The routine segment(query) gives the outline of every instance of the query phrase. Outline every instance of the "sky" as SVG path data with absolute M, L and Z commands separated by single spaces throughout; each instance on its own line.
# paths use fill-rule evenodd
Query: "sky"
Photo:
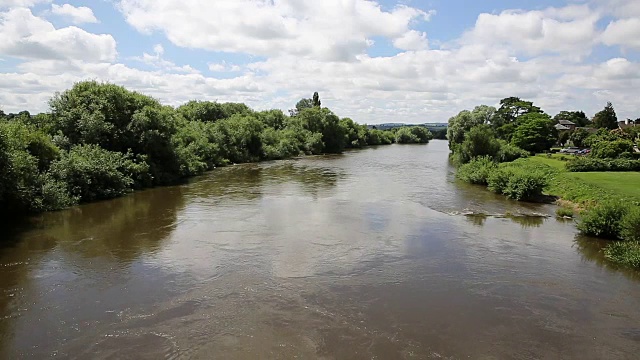
M 460 111 L 482 104 L 497 106 L 501 98 L 517 96 L 535 103 L 552 116 L 562 110 L 583 110 L 591 117 L 611 100 L 620 119 L 640 117 L 640 0 L 481 0 L 83 0 L 0 0 L 0 109 L 8 113 L 27 110 L 33 113 L 48 111 L 48 100 L 57 92 L 69 89 L 76 81 L 93 80 L 108 82 L 150 95 L 168 105 L 177 106 L 191 100 L 244 102 L 255 109 L 291 109 L 299 99 L 318 91 L 323 104 L 342 117 L 349 117 L 360 123 L 404 122 L 408 123 L 445 122 Z

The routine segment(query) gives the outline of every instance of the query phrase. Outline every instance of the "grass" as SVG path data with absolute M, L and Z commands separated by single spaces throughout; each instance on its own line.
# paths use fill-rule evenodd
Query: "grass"
M 588 172 L 576 173 L 566 171 L 565 165 L 566 159 L 570 159 L 570 155 L 553 154 L 552 156 L 540 155 L 521 160 L 531 166 L 546 167 L 551 168 L 549 185 L 545 189 L 545 194 L 553 196 L 570 203 L 578 209 L 584 209 L 588 210 L 607 201 L 612 201 L 616 203 L 640 206 L 640 172 Z M 605 259 L 622 266 L 640 269 L 640 241 L 611 241 L 604 250 Z M 557 210 L 557 216 L 568 216 L 574 212 L 563 207 Z M 564 155 L 565 160 L 561 160 Z
M 533 165 L 546 165 L 556 170 L 544 193 L 575 203 L 579 208 L 589 208 L 604 200 L 611 200 L 640 203 L 640 172 L 594 172 L 572 173 L 565 170 L 565 161 L 560 160 L 554 153 L 554 156 L 539 155 L 522 160 Z
M 561 207 L 557 209 L 556 214 L 558 217 L 567 218 L 572 218 L 574 215 L 574 210 L 566 207 Z

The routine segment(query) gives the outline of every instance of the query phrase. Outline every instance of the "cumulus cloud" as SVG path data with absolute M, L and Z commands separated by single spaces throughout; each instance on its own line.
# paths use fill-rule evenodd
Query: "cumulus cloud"
M 49 3 L 53 1 L 51 0 L 0 0 L 0 9 L 3 8 L 24 7 L 29 7 L 42 3 Z
M 283 52 L 301 57 L 318 58 L 330 61 L 353 61 L 356 55 L 363 54 L 370 45 L 372 37 L 381 36 L 396 40 L 399 47 L 423 48 L 427 41 L 423 34 L 412 31 L 411 22 L 428 20 L 432 13 L 399 4 L 392 11 L 384 11 L 377 2 L 366 0 L 326 0 L 313 2 L 294 0 L 258 1 L 250 0 L 221 0 L 213 2 L 205 0 L 195 0 L 183 2 L 168 0 L 121 0 L 119 6 L 127 21 L 135 28 L 144 33 L 159 31 L 166 35 L 168 39 L 178 46 L 275 57 Z
M 324 103 L 337 113 L 366 123 L 445 121 L 460 110 L 482 104 L 496 105 L 500 98 L 518 96 L 533 101 L 549 113 L 578 109 L 592 114 L 601 109 L 608 100 L 612 101 L 620 117 L 639 117 L 637 99 L 640 94 L 640 64 L 620 53 L 619 48 L 638 48 L 634 17 L 615 14 L 635 11 L 637 0 L 594 0 L 587 5 L 573 5 L 529 11 L 518 9 L 480 15 L 463 35 L 436 48 L 430 48 L 428 36 L 417 26 L 435 13 L 404 5 L 386 8 L 371 0 L 337 0 L 315 1 L 287 0 L 222 0 L 216 1 L 120 0 L 119 8 L 128 23 L 141 33 L 166 36 L 166 41 L 180 47 L 222 53 L 222 57 L 197 59 L 209 68 L 200 72 L 189 65 L 176 64 L 161 44 L 151 46 L 131 64 L 118 63 L 114 39 L 109 35 L 96 35 L 74 27 L 55 29 L 52 24 L 23 8 L 0 12 L 0 53 L 20 58 L 22 62 L 11 71 L 0 73 L 0 90 L 0 101 L 5 111 L 44 110 L 48 96 L 86 78 L 113 82 L 151 95 L 168 104 L 178 105 L 191 99 L 245 102 L 258 109 L 293 107 L 298 99 L 319 91 Z M 370 50 L 381 37 L 397 49 L 396 55 L 376 56 Z M 225 52 L 255 55 L 253 63 L 241 66 L 223 58 Z M 613 46 L 609 58 L 597 61 L 590 54 L 594 46 L 602 43 Z M 608 27 L 599 23 L 606 17 L 613 17 Z
M 98 21 L 93 12 L 91 8 L 85 7 L 76 7 L 72 5 L 68 4 L 61 5 L 52 4 L 51 11 L 53 14 L 67 18 L 74 24 L 93 23 L 97 23 Z
M 506 10 L 498 14 L 490 14 L 484 13 L 479 15 L 474 28 L 465 35 L 463 42 L 471 44 L 484 44 L 511 49 L 515 53 L 533 56 L 550 53 L 586 55 L 590 53 L 598 33 L 596 25 L 600 15 L 586 6 L 582 6 L 570 6 L 562 8 L 551 8 L 541 11 Z
M 87 61 L 113 61 L 117 56 L 115 39 L 110 35 L 100 35 L 89 33 L 74 26 L 57 29 L 49 22 L 32 14 L 31 10 L 26 8 L 16 8 L 0 14 L 0 54 L 25 59 L 51 59 L 55 60 L 74 59 L 81 59 Z
M 640 49 L 640 18 L 630 18 L 626 19 L 623 19 L 611 22 L 602 35 L 602 41 L 607 45 L 619 45 L 624 47 Z

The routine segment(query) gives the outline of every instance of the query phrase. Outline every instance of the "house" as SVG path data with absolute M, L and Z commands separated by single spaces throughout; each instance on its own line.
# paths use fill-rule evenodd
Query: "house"
M 575 130 L 576 126 L 576 124 L 568 120 L 559 120 L 559 124 L 557 125 L 561 125 L 565 127 L 569 130 Z
M 623 121 L 618 121 L 618 126 L 619 128 L 624 130 L 625 129 L 637 126 L 640 126 L 640 119 L 635 120 L 627 119 Z
M 555 127 L 559 132 L 563 131 L 567 131 L 571 130 L 570 128 L 561 124 L 556 124 Z

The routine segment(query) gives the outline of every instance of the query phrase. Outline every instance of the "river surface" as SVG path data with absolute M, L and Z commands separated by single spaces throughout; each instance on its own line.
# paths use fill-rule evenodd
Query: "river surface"
M 637 359 L 640 355 L 640 275 L 636 272 L 612 268 L 603 261 L 598 242 L 577 237 L 574 224 L 549 217 L 526 217 L 519 214 L 554 214 L 555 206 L 512 202 L 481 188 L 456 182 L 445 141 L 433 141 L 428 145 L 394 145 L 328 156 L 233 166 L 216 170 L 181 186 L 152 189 L 118 199 L 85 205 L 32 218 L 26 223 L 2 228 L 3 245 L 0 249 L 0 358 L 145 359 L 463 359 L 528 359 L 532 358 Z M 490 216 L 468 216 L 473 212 Z

